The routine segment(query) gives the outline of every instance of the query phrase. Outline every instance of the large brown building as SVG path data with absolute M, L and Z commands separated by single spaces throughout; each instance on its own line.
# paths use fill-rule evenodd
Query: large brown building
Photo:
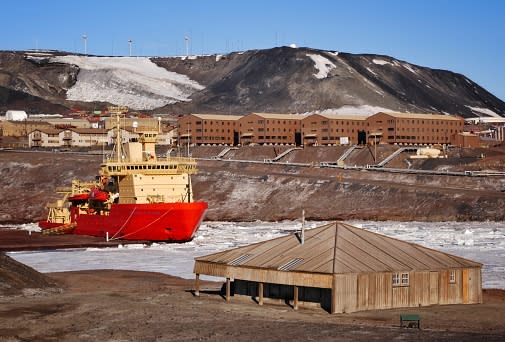
M 380 112 L 371 116 L 331 114 L 314 114 L 306 116 L 295 114 L 252 113 L 245 116 L 205 114 L 193 114 L 182 117 L 178 121 L 179 137 L 179 144 L 211 144 L 240 145 L 260 144 L 309 145 L 338 145 L 375 143 L 406 144 L 455 144 L 458 134 L 463 131 L 464 120 L 458 117 L 446 115 Z
M 459 117 L 447 115 L 424 114 L 406 113 L 389 113 L 379 112 L 367 118 L 369 126 L 368 136 L 379 137 L 381 142 L 389 143 L 416 144 L 454 144 L 457 134 L 463 131 L 464 119 Z

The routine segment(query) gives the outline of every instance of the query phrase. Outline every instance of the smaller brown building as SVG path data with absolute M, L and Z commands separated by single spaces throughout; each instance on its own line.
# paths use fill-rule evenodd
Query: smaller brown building
M 427 114 L 383 112 L 379 112 L 371 116 L 367 119 L 369 130 L 369 135 L 374 136 L 380 136 L 380 141 L 384 143 L 415 144 L 455 144 L 456 134 L 463 132 L 464 119 L 459 117 L 448 115 Z
M 358 115 L 324 114 L 313 114 L 302 118 L 302 132 L 304 145 L 335 145 L 358 144 L 362 143 L 366 145 L 366 136 L 364 136 L 364 141 L 360 141 L 360 132 L 365 135 L 368 128 L 367 116 Z
M 302 116 L 295 114 L 256 113 L 254 113 L 244 116 L 239 119 L 240 129 L 240 145 L 259 144 L 277 144 L 298 145 L 302 145 L 301 130 L 301 122 Z
M 261 305 L 265 298 L 287 301 L 292 300 L 295 309 L 302 303 L 318 303 L 333 314 L 368 310 L 450 304 L 473 304 L 482 302 L 481 275 L 482 264 L 459 257 L 361 229 L 339 222 L 335 222 L 318 228 L 307 230 L 303 234 L 296 234 L 196 258 L 194 268 L 197 279 L 196 286 L 197 294 L 200 274 L 227 278 L 226 297 L 230 301 L 231 291 L 230 280 L 234 280 L 234 295 L 253 296 Z
M 183 117 L 178 120 L 178 136 L 180 145 L 193 144 L 201 145 L 206 144 L 214 144 L 237 145 L 239 144 L 239 120 L 243 116 L 212 114 L 191 114 Z

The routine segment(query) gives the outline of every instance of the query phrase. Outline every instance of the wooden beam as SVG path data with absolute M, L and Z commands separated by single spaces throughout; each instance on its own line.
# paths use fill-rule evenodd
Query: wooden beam
M 261 281 L 259 284 L 258 282 L 258 303 L 260 306 L 263 305 L 263 291 L 264 285 Z
M 230 278 L 226 278 L 226 302 L 230 302 Z
M 195 283 L 195 296 L 199 297 L 200 283 L 199 274 L 196 274 Z
M 298 286 L 294 285 L 294 297 L 293 306 L 294 310 L 298 310 L 298 296 L 299 290 Z

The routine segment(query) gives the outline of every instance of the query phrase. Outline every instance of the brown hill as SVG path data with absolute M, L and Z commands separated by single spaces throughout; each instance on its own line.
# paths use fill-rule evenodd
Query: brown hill
M 18 262 L 1 252 L 0 253 L 0 296 L 11 295 L 16 295 L 24 293 L 27 291 L 54 289 L 56 285 L 55 281 L 27 266 Z
M 182 57 L 153 57 L 151 61 L 169 71 L 185 76 L 203 86 L 202 90 L 188 88 L 183 91 L 190 93 L 189 101 L 181 99 L 157 109 L 156 112 L 203 113 L 207 112 L 241 114 L 253 112 L 302 113 L 345 107 L 369 106 L 403 112 L 432 112 L 455 114 L 466 117 L 485 116 L 485 111 L 491 111 L 501 116 L 505 116 L 505 103 L 466 77 L 457 73 L 414 65 L 388 56 L 365 54 L 351 54 L 305 48 L 280 47 L 271 49 L 246 51 L 224 55 Z M 103 107 L 107 104 L 87 98 L 80 101 L 69 101 L 66 97 L 67 90 L 73 87 L 79 79 L 80 69 L 78 65 L 57 62 L 51 58 L 65 53 L 52 51 L 42 52 L 30 51 L 24 52 L 0 51 L 0 111 L 11 109 L 24 109 L 31 113 L 58 111 L 75 106 L 91 110 Z M 114 70 L 108 65 L 97 75 L 93 76 L 93 87 L 100 87 L 100 93 L 111 93 L 107 98 L 121 102 L 121 94 L 133 95 L 140 94 L 146 98 L 157 99 L 165 94 L 154 94 L 141 83 L 133 80 L 111 79 Z M 171 84 L 177 89 L 177 81 Z

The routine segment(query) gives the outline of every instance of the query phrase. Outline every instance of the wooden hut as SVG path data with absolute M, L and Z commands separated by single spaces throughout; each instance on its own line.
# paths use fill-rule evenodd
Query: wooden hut
M 255 298 L 261 305 L 266 297 L 286 301 L 292 301 L 294 309 L 306 303 L 317 303 L 332 313 L 353 312 L 367 310 L 449 304 L 473 304 L 482 302 L 481 273 L 482 264 L 415 244 L 371 232 L 340 222 L 335 222 L 321 227 L 282 237 L 201 257 L 195 259 L 194 272 L 196 276 L 196 293 L 199 294 L 199 278 L 201 274 L 226 278 L 226 300 L 230 300 L 231 295 L 245 295 Z M 234 284 L 232 293 L 231 282 L 232 278 Z

